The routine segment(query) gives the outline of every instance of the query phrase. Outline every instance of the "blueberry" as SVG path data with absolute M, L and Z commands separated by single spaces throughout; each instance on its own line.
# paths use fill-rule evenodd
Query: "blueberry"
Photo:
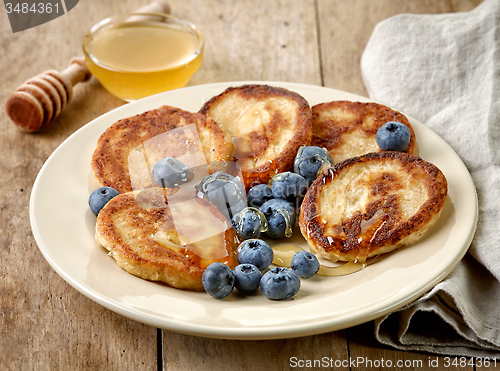
M 273 195 L 270 187 L 266 184 L 261 184 L 254 186 L 248 191 L 247 196 L 247 202 L 248 206 L 253 207 L 260 207 L 264 203 L 269 200 L 273 198 Z
M 291 269 L 295 271 L 300 277 L 305 278 L 309 278 L 315 275 L 319 271 L 320 265 L 319 261 L 315 255 L 308 251 L 300 251 L 295 253 L 291 261 Z
M 296 173 L 290 172 L 286 172 L 275 175 L 270 182 L 273 196 L 280 199 L 284 199 L 290 202 L 295 203 L 299 206 L 306 193 L 308 189 L 308 183 L 306 179 L 301 175 Z
M 379 128 L 376 134 L 376 141 L 381 150 L 386 151 L 404 151 L 408 147 L 411 137 L 409 129 L 406 125 L 398 122 L 390 121 L 385 124 Z
M 92 192 L 89 198 L 89 206 L 93 213 L 97 216 L 100 211 L 107 203 L 107 202 L 120 193 L 116 189 L 109 187 L 105 186 L 97 189 Z
M 271 238 L 278 238 L 291 237 L 292 233 L 292 229 L 295 223 L 296 216 L 294 207 L 287 201 L 283 199 L 273 199 L 264 203 L 260 208 L 260 209 L 267 219 L 268 224 L 268 228 L 266 235 Z
M 307 181 L 309 185 L 314 181 L 321 169 L 334 164 L 332 159 L 327 150 L 324 148 L 316 146 L 302 146 L 298 151 L 294 161 L 294 172 L 303 176 Z
M 268 268 L 272 262 L 274 257 L 274 253 L 272 249 L 268 243 L 263 240 L 259 239 L 250 239 L 244 241 L 239 245 L 238 250 L 238 262 L 241 264 L 252 264 L 256 266 L 259 270 L 264 270 Z
M 193 170 L 183 162 L 175 158 L 169 157 L 160 159 L 153 167 L 152 174 L 155 183 L 164 188 L 172 188 L 191 181 L 194 177 Z
M 246 207 L 237 213 L 232 219 L 232 224 L 236 231 L 241 241 L 251 239 L 259 238 L 261 233 L 267 231 L 268 227 L 267 221 L 263 213 L 259 209 L 252 207 Z
M 224 264 L 219 262 L 216 262 L 211 264 L 207 267 L 203 273 L 202 278 L 202 283 L 205 291 L 215 298 L 220 299 L 227 297 L 232 291 L 234 287 L 235 282 L 235 278 L 231 268 Z
M 262 275 L 261 271 L 253 264 L 240 264 L 233 269 L 233 273 L 235 278 L 235 286 L 238 290 L 246 292 L 250 292 L 256 290 L 259 286 Z
M 233 176 L 222 172 L 216 172 L 205 177 L 200 183 L 198 187 L 198 194 L 201 198 L 205 198 L 217 207 L 226 218 L 230 220 L 241 210 L 246 207 L 245 190 L 241 182 Z
M 260 282 L 261 291 L 270 299 L 275 300 L 281 300 L 289 298 L 295 295 L 299 291 L 301 282 L 299 277 L 292 269 L 281 267 L 277 267 L 270 270 L 263 275 Z

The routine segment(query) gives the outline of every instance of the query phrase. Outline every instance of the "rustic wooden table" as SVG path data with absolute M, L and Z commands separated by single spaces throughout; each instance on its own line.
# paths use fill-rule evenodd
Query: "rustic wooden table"
M 137 369 L 192 370 L 287 369 L 297 365 L 294 360 L 312 360 L 326 358 L 343 361 L 360 357 L 373 361 L 406 362 L 404 369 L 434 369 L 428 364 L 433 355 L 404 352 L 382 347 L 374 341 L 372 322 L 333 333 L 284 340 L 245 341 L 207 339 L 158 329 L 133 321 L 100 306 L 75 290 L 53 271 L 38 249 L 30 228 L 29 199 L 35 177 L 46 159 L 70 134 L 93 119 L 125 103 L 108 93 L 94 78 L 75 87 L 73 100 L 58 118 L 37 134 L 24 133 L 8 119 L 4 109 L 0 110 L 0 276 L 2 280 L 0 287 L 0 369 L 91 369 L 122 370 Z M 360 71 L 360 57 L 375 24 L 397 13 L 440 13 L 472 10 L 481 0 L 216 0 L 170 0 L 173 14 L 187 19 L 198 25 L 207 40 L 204 64 L 189 85 L 236 80 L 265 80 L 286 81 L 324 86 L 366 95 Z M 133 10 L 145 4 L 136 0 L 85 0 L 61 17 L 40 26 L 12 34 L 5 9 L 0 10 L 1 55 L 0 60 L 0 101 L 4 104 L 10 94 L 25 80 L 47 69 L 64 69 L 71 58 L 80 54 L 83 35 L 94 23 L 108 16 Z M 365 369 L 362 364 L 351 364 L 341 369 Z

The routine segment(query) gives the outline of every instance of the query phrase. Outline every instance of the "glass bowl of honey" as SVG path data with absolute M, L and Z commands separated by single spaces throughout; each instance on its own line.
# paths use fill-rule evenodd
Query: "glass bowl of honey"
M 93 26 L 84 38 L 83 47 L 87 67 L 90 71 L 109 92 L 126 101 L 132 101 L 161 92 L 178 88 L 185 86 L 191 77 L 201 66 L 203 59 L 204 38 L 196 26 L 190 22 L 162 13 L 131 13 L 116 16 L 105 19 Z

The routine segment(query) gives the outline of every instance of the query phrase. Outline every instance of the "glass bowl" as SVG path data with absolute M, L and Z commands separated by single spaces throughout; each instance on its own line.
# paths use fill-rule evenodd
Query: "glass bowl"
M 93 26 L 84 38 L 83 45 L 86 65 L 91 72 L 109 92 L 126 101 L 133 101 L 151 95 L 185 86 L 191 77 L 200 67 L 203 60 L 204 38 L 196 26 L 188 21 L 177 18 L 167 14 L 159 13 L 131 13 L 116 16 L 105 19 Z

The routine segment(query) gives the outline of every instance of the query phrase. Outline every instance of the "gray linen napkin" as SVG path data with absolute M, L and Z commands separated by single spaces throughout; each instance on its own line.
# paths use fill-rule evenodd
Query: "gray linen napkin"
M 500 18 L 500 0 L 486 0 L 471 12 L 434 15 L 400 15 L 387 19 L 377 25 L 364 51 L 361 62 L 363 78 L 370 97 L 376 101 L 394 107 L 426 124 L 450 144 L 463 160 L 472 175 L 478 192 L 479 220 L 477 231 L 468 253 L 451 274 L 422 297 L 399 310 L 375 321 L 375 336 L 381 343 L 405 350 L 413 350 L 457 356 L 496 357 L 500 359 L 500 74 L 499 66 Z

